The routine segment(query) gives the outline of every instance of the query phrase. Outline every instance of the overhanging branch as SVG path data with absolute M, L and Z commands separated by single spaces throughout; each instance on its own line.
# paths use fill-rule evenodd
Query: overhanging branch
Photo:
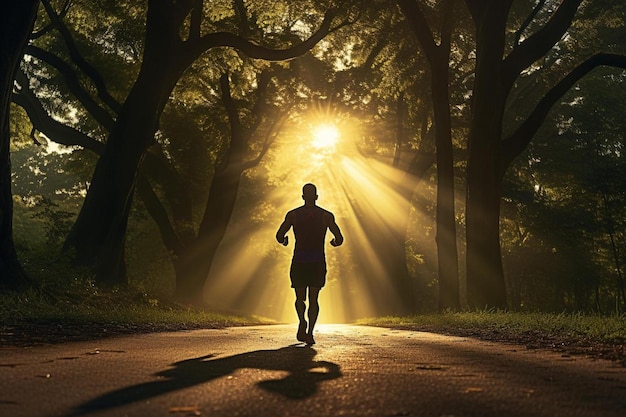
M 22 89 L 12 95 L 12 101 L 24 109 L 29 117 L 34 127 L 39 131 L 43 133 L 51 140 L 57 143 L 67 146 L 80 146 L 93 152 L 99 155 L 103 152 L 105 145 L 98 141 L 72 127 L 63 124 L 53 119 L 43 107 L 41 103 L 28 87 L 28 81 L 25 75 L 20 72 L 16 77 Z
M 108 92 L 104 79 L 94 66 L 88 63 L 79 52 L 70 32 L 50 4 L 49 0 L 41 0 L 52 22 L 56 25 L 68 48 L 71 58 L 76 64 L 93 82 L 97 90 L 99 98 L 116 113 L 120 113 L 121 105 Z
M 522 24 L 518 29 L 515 34 L 514 47 L 519 45 L 521 37 L 523 33 L 530 25 L 544 5 L 546 0 L 540 0 L 535 6 L 532 11 L 527 17 Z
M 511 87 L 521 72 L 550 51 L 556 43 L 560 41 L 571 25 L 580 4 L 583 0 L 564 0 L 544 27 L 532 35 L 512 51 L 505 59 L 503 64 L 505 85 Z
M 85 89 L 81 85 L 77 75 L 73 68 L 57 56 L 32 44 L 27 46 L 26 50 L 26 54 L 41 60 L 56 68 L 64 78 L 69 89 L 74 95 L 83 105 L 86 110 L 106 129 L 110 131 L 115 122 L 112 116 L 97 103 Z
M 501 169 L 503 173 L 509 165 L 520 153 L 524 151 L 537 131 L 545 120 L 553 105 L 573 86 L 583 77 L 592 70 L 599 66 L 608 66 L 622 68 L 626 68 L 626 55 L 600 53 L 591 57 L 580 64 L 569 73 L 546 93 L 529 116 L 515 131 L 512 135 L 502 141 L 502 146 Z
M 198 56 L 203 52 L 215 47 L 231 47 L 241 51 L 248 56 L 252 58 L 270 61 L 283 61 L 295 58 L 302 55 L 311 49 L 322 39 L 329 33 L 333 19 L 336 14 L 336 10 L 331 8 L 326 14 L 320 28 L 307 39 L 296 45 L 286 49 L 272 49 L 258 45 L 244 38 L 232 33 L 224 32 L 216 32 L 205 35 L 196 42 L 191 43 L 187 52 L 193 56 Z

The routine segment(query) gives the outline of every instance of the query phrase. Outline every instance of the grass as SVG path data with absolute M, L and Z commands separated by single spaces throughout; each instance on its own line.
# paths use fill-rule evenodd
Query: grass
M 626 343 L 626 315 L 610 316 L 588 315 L 579 313 L 573 314 L 525 313 L 481 311 L 477 312 L 448 312 L 441 314 L 430 314 L 405 317 L 384 317 L 359 320 L 358 324 L 404 328 L 445 333 L 474 335 L 486 337 L 508 339 L 544 339 L 599 343 L 617 345 Z
M 164 299 L 158 299 L 133 289 L 105 291 L 83 283 L 73 288 L 65 288 L 54 293 L 33 291 L 22 293 L 0 294 L 0 344 L 12 344 L 23 345 L 92 339 L 111 335 L 157 331 L 251 325 L 272 323 L 269 319 L 217 311 L 206 308 L 189 307 Z
M 54 292 L 49 291 L 12 294 L 0 294 L 0 343 L 9 343 L 22 333 L 26 344 L 30 333 L 55 341 L 63 341 L 66 334 L 73 333 L 78 339 L 82 336 L 92 338 L 110 334 L 200 328 L 211 328 L 274 323 L 269 319 L 185 306 L 162 298 L 157 298 L 133 289 L 104 291 L 86 281 L 81 281 L 71 285 L 57 288 Z M 548 346 L 556 344 L 601 344 L 615 346 L 626 344 L 626 316 L 607 316 L 580 314 L 518 313 L 510 312 L 478 311 L 474 312 L 448 312 L 440 314 L 425 314 L 406 317 L 384 317 L 361 319 L 356 324 L 391 327 L 479 337 L 479 338 Z

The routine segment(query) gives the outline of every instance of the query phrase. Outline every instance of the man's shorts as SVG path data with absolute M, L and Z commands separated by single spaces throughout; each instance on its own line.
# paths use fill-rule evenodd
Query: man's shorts
M 317 262 L 304 262 L 292 261 L 290 270 L 291 286 L 293 288 L 297 288 L 314 287 L 321 288 L 325 285 L 326 267 L 325 261 Z

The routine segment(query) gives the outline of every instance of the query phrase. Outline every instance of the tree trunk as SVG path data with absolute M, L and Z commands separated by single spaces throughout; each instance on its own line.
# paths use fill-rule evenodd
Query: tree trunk
M 507 303 L 501 255 L 499 232 L 500 202 L 500 182 L 498 176 L 492 173 L 493 161 L 499 159 L 493 155 L 475 155 L 470 154 L 470 158 L 480 158 L 482 164 L 474 163 L 468 171 L 467 187 L 468 191 L 466 212 L 467 226 L 466 232 L 467 244 L 467 280 L 468 302 L 469 306 L 475 308 L 507 308 Z M 482 131 L 478 130 L 475 133 L 480 135 Z
M 135 187 L 138 170 L 147 150 L 154 142 L 160 116 L 171 93 L 183 71 L 194 59 L 190 57 L 183 59 L 180 51 L 178 22 L 173 17 L 176 6 L 168 2 L 150 1 L 146 19 L 146 38 L 142 65 L 137 78 L 119 113 L 115 124 L 110 133 L 104 150 L 96 166 L 88 192 L 78 217 L 64 245 L 65 250 L 75 250 L 75 263 L 93 268 L 98 283 L 106 285 L 122 285 L 127 283 L 126 269 L 124 259 L 125 235 Z
M 435 127 L 437 171 L 437 229 L 436 240 L 438 259 L 439 300 L 438 307 L 440 311 L 447 309 L 456 309 L 460 308 L 458 261 L 458 254 L 456 237 L 455 199 L 453 159 L 453 150 L 451 132 L 451 122 L 448 87 L 448 70 L 449 48 L 448 51 L 440 50 L 437 59 L 432 64 L 432 89 Z
M 124 245 L 129 212 L 131 208 L 137 172 L 147 149 L 153 142 L 160 115 L 174 85 L 174 77 L 164 71 L 163 67 L 151 62 L 145 61 L 137 80 L 124 104 L 102 154 L 96 166 L 88 192 L 78 217 L 65 243 L 65 249 L 75 250 L 75 263 L 93 268 L 98 282 L 107 285 L 117 285 L 127 283 L 126 271 L 124 259 Z
M 175 261 L 176 277 L 176 295 L 180 300 L 196 303 L 202 303 L 203 289 L 208 277 L 220 243 L 224 236 L 232 215 L 236 201 L 243 170 L 240 162 L 231 162 L 225 168 L 219 169 L 214 175 L 208 197 L 203 221 L 200 226 L 198 237 L 185 251 L 182 257 Z
M 501 255 L 499 231 L 501 174 L 500 157 L 503 112 L 506 97 L 502 67 L 506 18 L 508 14 L 509 2 L 492 1 L 489 5 L 476 6 L 472 12 L 477 30 L 477 57 L 472 107 L 472 117 L 469 135 L 469 147 L 467 181 L 466 226 L 467 252 L 467 286 L 469 307 L 477 308 L 492 307 L 505 309 L 507 304 Z
M 399 0 L 398 3 L 416 36 L 429 63 L 431 75 L 431 91 L 433 102 L 437 171 L 437 235 L 436 239 L 438 258 L 439 298 L 439 311 L 448 308 L 456 309 L 460 308 L 458 265 L 458 253 L 456 243 L 456 230 L 454 190 L 453 150 L 451 134 L 451 122 L 448 83 L 448 78 L 454 5 L 452 0 L 446 1 L 443 5 L 442 15 L 441 40 L 439 45 L 436 44 L 426 18 L 417 2 L 406 0 Z
M 13 204 L 11 186 L 10 137 L 9 119 L 10 115 L 10 102 L 15 74 L 21 60 L 36 18 L 39 0 L 22 0 L 4 3 L 1 8 L 0 29 L 0 288 L 15 289 L 21 289 L 30 286 L 32 282 L 23 269 L 18 259 L 13 240 Z

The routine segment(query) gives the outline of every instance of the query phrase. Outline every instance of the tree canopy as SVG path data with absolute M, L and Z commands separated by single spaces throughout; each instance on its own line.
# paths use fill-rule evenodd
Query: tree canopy
M 268 288 L 280 288 L 287 258 L 265 236 L 281 222 L 281 211 L 297 202 L 303 182 L 317 182 L 345 227 L 346 243 L 343 254 L 328 255 L 337 276 L 335 303 L 345 303 L 343 318 L 369 314 L 405 314 L 430 309 L 473 307 L 598 310 L 626 307 L 624 272 L 626 256 L 624 197 L 624 74 L 626 50 L 623 6 L 605 0 L 381 1 L 180 1 L 44 0 L 32 3 L 28 20 L 8 28 L 5 38 L 16 41 L 14 70 L 2 68 L 12 103 L 3 136 L 1 227 L 13 229 L 16 251 L 4 240 L 2 256 L 14 264 L 4 286 L 31 285 L 27 274 L 45 285 L 48 275 L 35 272 L 56 267 L 78 272 L 104 286 L 134 285 L 196 303 L 222 303 L 224 308 L 264 311 L 247 293 L 263 293 L 257 301 L 279 318 L 282 308 L 252 276 L 265 276 Z M 320 126 L 337 130 L 334 138 L 314 138 Z M 347 300 L 358 295 L 363 305 Z

